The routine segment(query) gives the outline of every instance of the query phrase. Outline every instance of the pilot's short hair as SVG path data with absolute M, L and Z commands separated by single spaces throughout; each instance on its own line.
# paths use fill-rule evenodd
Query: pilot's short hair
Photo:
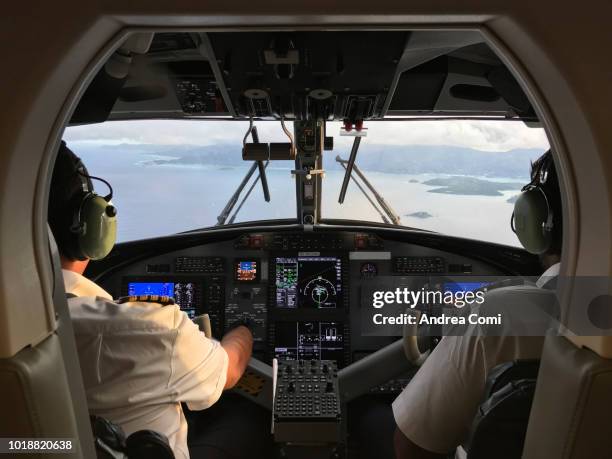
M 66 143 L 62 141 L 54 166 L 53 171 L 49 196 L 48 211 L 48 222 L 52 232 L 56 240 L 60 254 L 69 259 L 74 259 L 68 255 L 66 248 L 74 236 L 71 232 L 70 229 L 73 224 L 74 214 L 79 205 L 79 201 L 82 196 L 83 185 L 82 181 L 77 172 L 78 165 L 81 159 L 67 147 Z
M 548 151 L 531 163 L 531 175 L 532 183 L 539 185 L 545 192 L 550 207 L 553 213 L 553 239 L 551 247 L 546 253 L 556 255 L 561 255 L 562 239 L 562 205 L 559 181 L 553 157 L 551 150 Z M 546 177 L 545 181 L 541 183 L 539 175 L 542 169 Z

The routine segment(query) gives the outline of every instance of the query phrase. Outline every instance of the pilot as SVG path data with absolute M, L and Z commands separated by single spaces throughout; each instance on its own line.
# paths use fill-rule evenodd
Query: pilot
M 408 385 L 391 405 L 396 425 L 394 438 L 395 454 L 398 459 L 445 458 L 466 440 L 469 429 L 485 393 L 485 384 L 490 370 L 499 364 L 517 359 L 540 359 L 544 340 L 543 336 L 513 336 L 501 333 L 505 336 L 445 336 L 431 354 Z M 559 272 L 562 234 L 561 229 L 561 200 L 559 184 L 551 152 L 548 151 L 532 164 L 531 182 L 524 187 L 515 204 L 515 209 L 512 219 L 512 228 L 527 251 L 538 255 L 545 271 L 533 287 L 508 287 L 491 290 L 486 296 L 498 303 L 506 300 L 515 304 L 516 295 L 528 295 L 539 289 L 554 289 Z
M 116 211 L 111 202 L 112 190 L 106 181 L 89 175 L 81 160 L 62 142 L 53 171 L 48 211 L 48 221 L 59 248 L 62 270 L 88 404 L 89 411 L 121 426 L 127 435 L 138 430 L 149 429 L 165 435 L 177 459 L 193 457 L 219 458 L 232 457 L 256 457 L 269 435 L 269 414 L 260 412 L 265 410 L 238 396 L 224 398 L 214 410 L 206 410 L 218 401 L 222 393 L 236 384 L 245 370 L 252 351 L 253 337 L 248 327 L 243 325 L 233 328 L 219 341 L 208 339 L 179 307 L 168 297 L 128 298 L 114 301 L 111 295 L 82 275 L 90 259 L 101 259 L 109 253 L 115 243 Z M 103 182 L 111 189 L 108 196 L 98 196 L 93 189 L 93 180 Z

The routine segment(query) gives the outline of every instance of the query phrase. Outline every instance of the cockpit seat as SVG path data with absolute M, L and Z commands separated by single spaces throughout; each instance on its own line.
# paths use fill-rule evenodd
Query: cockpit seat
M 141 430 L 133 433 L 127 437 L 121 427 L 108 420 L 98 416 L 91 416 L 90 420 L 94 437 L 97 459 L 175 459 L 174 454 L 165 435 L 151 430 Z
M 489 459 L 493 457 L 500 459 L 521 459 L 530 413 L 535 391 L 537 374 L 539 369 L 539 360 L 518 360 L 499 365 L 492 370 L 487 382 L 486 397 L 479 409 L 474 420 L 468 440 L 463 446 L 468 459 Z
M 52 292 L 56 318 L 54 331 L 39 342 L 28 345 L 12 356 L 0 359 L 0 389 L 1 395 L 0 436 L 19 438 L 43 438 L 76 439 L 80 441 L 71 442 L 73 451 L 65 454 L 59 453 L 53 457 L 90 457 L 93 453 L 91 433 L 87 424 L 87 410 L 72 328 L 65 298 L 58 251 L 53 236 L 49 229 L 49 254 L 52 261 L 53 277 Z M 20 457 L 31 457 L 27 454 Z

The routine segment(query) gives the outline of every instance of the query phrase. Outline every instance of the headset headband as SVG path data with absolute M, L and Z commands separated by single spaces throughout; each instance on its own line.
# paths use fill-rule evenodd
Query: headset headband
M 92 180 L 96 180 L 101 182 L 105 184 L 109 189 L 109 193 L 105 196 L 102 197 L 108 202 L 112 200 L 113 194 L 113 189 L 109 182 L 99 177 L 89 175 L 87 169 L 79 157 L 76 167 L 76 173 L 79 177 L 82 183 L 84 193 L 93 193 L 94 191 Z

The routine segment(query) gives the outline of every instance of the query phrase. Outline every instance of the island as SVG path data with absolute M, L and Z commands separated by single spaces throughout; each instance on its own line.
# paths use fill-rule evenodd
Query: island
M 485 180 L 473 177 L 461 176 L 452 176 L 448 177 L 432 179 L 422 183 L 425 185 L 438 187 L 427 191 L 434 193 L 465 195 L 500 196 L 503 195 L 500 191 L 509 190 L 513 190 L 520 189 L 521 185 L 519 183 L 507 182 L 500 182 Z
M 419 212 L 414 212 L 409 214 L 405 214 L 405 216 L 410 217 L 418 218 L 423 219 L 431 218 L 434 216 L 433 215 L 425 211 L 417 211 Z

